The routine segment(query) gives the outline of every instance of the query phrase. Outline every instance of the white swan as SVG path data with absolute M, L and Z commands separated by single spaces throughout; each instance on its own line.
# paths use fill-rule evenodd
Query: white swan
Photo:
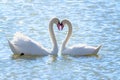
M 82 44 L 84 45 L 75 45 L 69 48 L 66 48 L 66 45 L 69 39 L 72 34 L 72 26 L 71 22 L 67 20 L 63 20 L 61 23 L 62 30 L 64 26 L 66 23 L 67 25 L 69 30 L 68 31 L 66 38 L 63 42 L 61 50 L 61 54 L 64 55 L 77 56 L 81 56 L 90 55 L 97 54 L 101 46 L 101 45 L 97 47 L 94 47 L 86 45 Z
M 54 18 L 50 21 L 49 26 L 49 30 L 50 36 L 52 40 L 53 45 L 53 49 L 50 51 L 42 46 L 41 44 L 36 41 L 35 41 L 29 37 L 22 34 L 23 33 L 18 32 L 15 34 L 13 40 L 11 41 L 8 40 L 9 45 L 11 49 L 14 54 L 25 55 L 34 55 L 45 56 L 50 54 L 51 55 L 57 55 L 58 51 L 58 47 L 57 43 L 53 30 L 53 24 L 55 23 L 57 26 L 58 27 L 60 23 L 59 19 L 55 18 Z

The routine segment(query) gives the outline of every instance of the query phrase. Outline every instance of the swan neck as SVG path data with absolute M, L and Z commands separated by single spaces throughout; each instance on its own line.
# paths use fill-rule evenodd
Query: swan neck
M 49 25 L 49 29 L 50 37 L 52 42 L 53 48 L 50 54 L 55 55 L 57 55 L 58 49 L 57 41 L 56 40 L 53 28 L 53 23 L 55 22 L 51 21 Z
M 64 41 L 63 40 L 62 48 L 62 52 L 66 47 L 66 45 L 70 38 L 72 34 L 72 24 L 70 22 L 66 21 L 65 24 L 67 24 L 68 28 L 68 32 L 66 37 Z

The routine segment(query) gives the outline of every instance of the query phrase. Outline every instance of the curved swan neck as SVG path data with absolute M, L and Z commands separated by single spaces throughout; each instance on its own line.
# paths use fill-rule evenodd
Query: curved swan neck
M 52 43 L 53 47 L 53 48 L 50 54 L 57 55 L 58 51 L 58 47 L 57 43 L 54 32 L 53 28 L 53 24 L 54 24 L 56 19 L 52 19 L 50 22 L 49 27 L 49 31 L 51 40 L 53 44 Z
M 68 20 L 64 20 L 62 21 L 64 26 L 66 23 L 68 27 L 68 32 L 66 37 L 64 41 L 63 42 L 62 46 L 62 50 L 64 50 L 68 41 L 69 41 L 70 36 L 71 38 L 72 32 L 72 26 L 71 22 L 68 21 Z

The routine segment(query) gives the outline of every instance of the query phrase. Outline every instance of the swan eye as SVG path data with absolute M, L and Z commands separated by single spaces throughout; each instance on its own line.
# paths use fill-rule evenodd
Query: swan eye
M 24 54 L 25 53 L 21 53 L 20 56 L 23 56 Z

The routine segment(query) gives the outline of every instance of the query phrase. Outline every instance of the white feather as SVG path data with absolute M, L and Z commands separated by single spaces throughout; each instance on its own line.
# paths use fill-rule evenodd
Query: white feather
M 19 32 L 17 32 L 14 36 L 13 40 L 8 42 L 10 43 L 9 44 L 13 46 L 15 51 L 13 52 L 17 52 L 14 54 L 19 54 L 23 53 L 29 55 L 39 55 L 44 56 L 42 55 L 46 55 L 50 54 L 48 53 L 46 48 L 45 48 L 36 41 L 27 36 L 26 36 Z

